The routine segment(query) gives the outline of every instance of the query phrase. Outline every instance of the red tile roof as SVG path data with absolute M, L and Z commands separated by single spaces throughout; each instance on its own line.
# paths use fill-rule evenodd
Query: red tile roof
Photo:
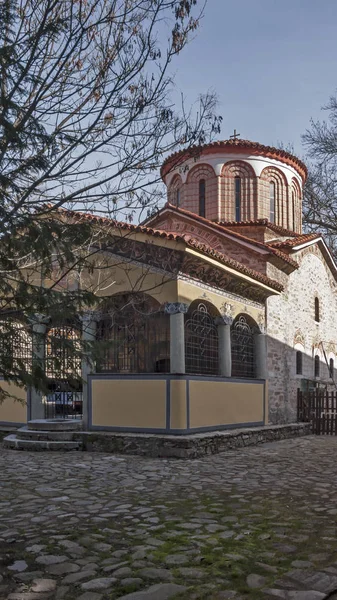
M 246 150 L 255 155 L 260 155 L 279 160 L 294 167 L 299 173 L 304 181 L 307 179 L 307 167 L 299 158 L 284 150 L 270 146 L 266 146 L 258 142 L 254 142 L 249 140 L 237 139 L 228 139 L 230 140 L 215 141 L 202 146 L 196 146 L 174 153 L 165 160 L 161 168 L 161 176 L 164 177 L 168 171 L 180 164 L 188 158 L 199 157 L 203 154 L 220 152 L 224 150 L 229 152 L 242 153 Z
M 165 210 L 168 209 L 193 219 L 218 231 L 239 240 L 267 251 L 269 253 L 273 254 L 296 269 L 298 268 L 298 264 L 286 254 L 262 242 L 252 239 L 237 232 L 235 232 L 216 222 L 207 219 L 187 210 L 168 203 L 153 217 L 150 217 L 147 221 L 155 221 L 158 216 Z
M 290 249 L 299 245 L 312 241 L 316 239 L 320 239 L 322 237 L 321 234 L 313 233 L 311 234 L 306 234 L 298 235 L 294 238 L 289 239 L 282 241 L 273 241 L 267 242 L 267 246 L 271 246 L 274 248 L 279 248 Z
M 218 221 L 219 224 L 225 227 L 232 227 L 239 226 L 237 227 L 246 226 L 262 226 L 266 227 L 271 230 L 284 236 L 289 236 L 296 237 L 300 235 L 293 231 L 284 228 L 272 223 L 267 219 L 255 219 L 257 220 L 241 221 Z
M 78 212 L 61 208 L 57 210 L 62 214 L 66 213 L 73 217 L 77 221 L 89 220 L 90 222 L 104 225 L 121 230 L 136 233 L 142 233 L 152 236 L 184 243 L 191 248 L 197 250 L 206 255 L 210 256 L 219 262 L 262 283 L 267 286 L 278 291 L 283 291 L 283 285 L 265 275 L 251 269 L 213 249 L 207 245 L 199 242 L 189 235 L 181 235 L 145 226 L 122 222 L 116 220 L 87 213 Z

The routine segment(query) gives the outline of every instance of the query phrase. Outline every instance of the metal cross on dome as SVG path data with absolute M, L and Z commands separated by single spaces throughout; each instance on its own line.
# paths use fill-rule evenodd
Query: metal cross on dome
M 242 134 L 236 132 L 236 129 L 234 129 L 234 134 L 230 136 L 230 138 L 235 140 L 239 138 L 238 137 Z

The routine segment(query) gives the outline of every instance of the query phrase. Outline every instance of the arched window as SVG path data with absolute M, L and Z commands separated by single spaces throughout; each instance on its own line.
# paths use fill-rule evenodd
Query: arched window
M 177 189 L 176 192 L 176 206 L 179 207 L 180 205 L 180 189 Z
M 145 294 L 129 293 L 115 295 L 103 302 L 100 311 L 102 316 L 97 325 L 97 340 L 102 342 L 97 365 L 97 372 L 128 373 L 144 373 L 169 372 L 169 358 L 170 354 L 169 341 L 169 316 L 162 311 L 158 302 Z
M 298 350 L 296 353 L 296 374 L 298 375 L 302 375 L 303 367 L 303 356 L 302 352 Z
M 215 323 L 214 314 L 211 313 L 211 309 L 203 302 L 193 302 L 190 307 L 188 312 L 185 316 L 185 349 L 186 373 L 218 375 L 218 334 L 217 327 Z
M 235 219 L 237 222 L 241 221 L 241 179 L 238 175 L 235 178 Z
M 232 376 L 236 377 L 251 378 L 255 378 L 255 359 L 254 336 L 256 325 L 250 317 L 242 314 L 237 317 L 233 323 L 231 330 L 232 367 Z
M 269 219 L 271 223 L 275 223 L 275 198 L 275 191 L 276 187 L 274 182 L 270 182 L 270 217 Z
M 318 322 L 320 321 L 320 314 L 319 301 L 318 297 L 315 297 L 315 321 Z
M 334 379 L 334 359 L 332 358 L 330 358 L 329 363 L 329 377 L 332 379 Z
M 316 354 L 314 361 L 314 376 L 317 378 L 321 377 L 320 376 L 320 357 L 317 355 Z
M 293 228 L 294 232 L 296 230 L 296 226 L 295 209 L 295 193 L 296 192 L 292 191 L 292 210 Z
M 203 217 L 205 217 L 206 194 L 206 183 L 205 179 L 201 179 L 199 182 L 199 215 Z

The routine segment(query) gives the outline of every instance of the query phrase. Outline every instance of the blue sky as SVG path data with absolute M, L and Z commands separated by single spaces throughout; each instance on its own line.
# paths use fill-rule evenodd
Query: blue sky
M 304 158 L 301 136 L 309 125 L 310 118 L 323 119 L 327 116 L 321 108 L 337 90 L 337 0 L 225 0 L 208 0 L 203 20 L 195 38 L 174 63 L 175 81 L 190 103 L 201 93 L 210 88 L 217 92 L 219 99 L 219 112 L 223 117 L 221 138 L 226 140 L 235 128 L 240 132 L 242 138 L 273 145 L 280 142 L 293 144 L 296 154 Z

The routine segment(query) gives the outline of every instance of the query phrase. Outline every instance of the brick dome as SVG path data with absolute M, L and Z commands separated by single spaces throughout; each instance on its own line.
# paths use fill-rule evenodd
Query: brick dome
M 168 189 L 168 198 L 169 202 L 214 221 L 235 221 L 240 222 L 264 219 L 281 227 L 298 233 L 302 232 L 302 188 L 307 176 L 307 169 L 303 162 L 286 151 L 246 140 L 232 139 L 196 147 L 173 154 L 164 163 L 161 170 L 162 177 Z

